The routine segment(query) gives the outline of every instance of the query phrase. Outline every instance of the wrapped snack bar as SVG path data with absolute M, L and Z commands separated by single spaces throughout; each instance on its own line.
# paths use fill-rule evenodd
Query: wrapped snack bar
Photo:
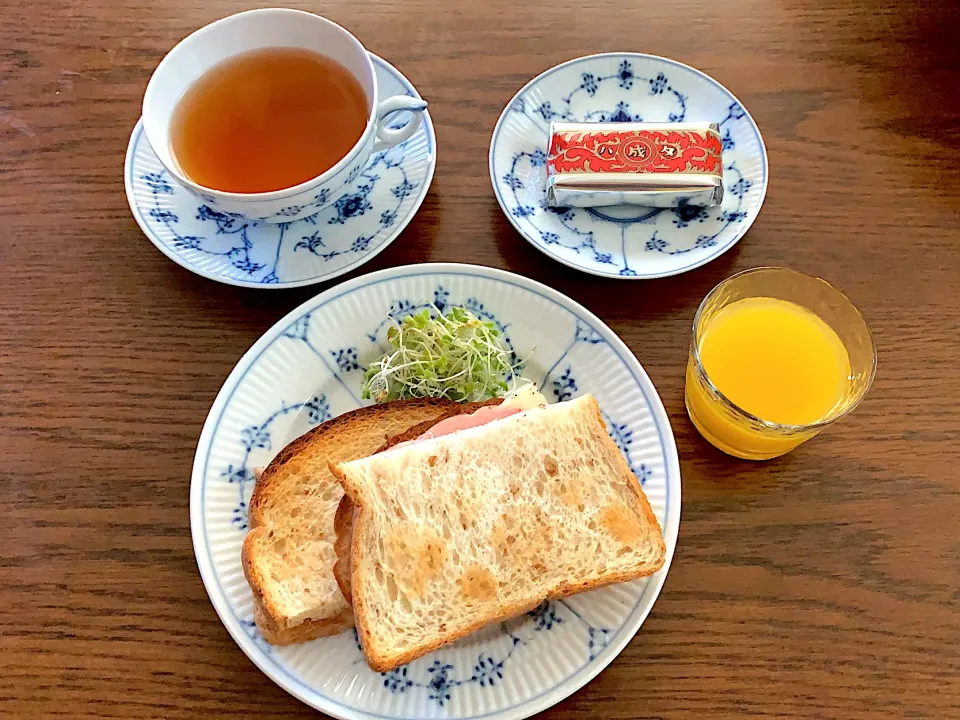
M 650 207 L 709 206 L 719 205 L 723 197 L 722 145 L 717 124 L 711 122 L 671 123 L 585 123 L 553 122 L 550 126 L 547 168 L 547 199 L 550 206 L 597 207 L 620 205 L 634 205 Z

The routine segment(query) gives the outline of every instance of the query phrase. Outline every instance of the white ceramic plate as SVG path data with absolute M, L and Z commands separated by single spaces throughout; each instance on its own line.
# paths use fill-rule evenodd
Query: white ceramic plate
M 680 469 L 670 424 L 651 381 L 625 344 L 591 312 L 554 290 L 511 273 L 470 265 L 430 264 L 384 270 L 344 283 L 310 300 L 277 323 L 242 358 L 220 391 L 203 428 L 194 464 L 191 488 L 191 524 L 197 561 L 213 605 L 236 642 L 261 670 L 297 698 L 330 715 L 345 719 L 420 718 L 524 718 L 549 707 L 580 688 L 612 661 L 638 630 L 660 591 L 675 547 L 680 515 Z M 254 485 L 252 469 L 267 464 L 287 442 L 315 424 L 358 407 L 363 365 L 380 355 L 389 316 L 399 317 L 429 305 L 463 305 L 498 324 L 518 356 L 527 358 L 525 375 L 537 381 L 553 402 L 589 392 L 597 397 L 612 435 L 639 478 L 664 531 L 668 561 L 653 577 L 545 604 L 535 612 L 482 631 L 388 674 L 369 671 L 352 631 L 293 647 L 272 647 L 262 640 L 252 620 L 252 597 L 241 568 L 240 553 L 246 530 L 247 503 Z
M 169 176 L 150 147 L 139 120 L 130 138 L 124 172 L 126 192 L 132 213 L 148 239 L 172 261 L 204 277 L 232 285 L 269 289 L 289 288 L 318 283 L 342 275 L 371 260 L 397 238 L 416 213 L 426 195 L 436 167 L 436 141 L 430 114 L 424 111 L 422 123 L 410 139 L 382 153 L 376 153 L 332 205 L 307 218 L 289 223 L 255 223 L 209 209 Z M 412 84 L 393 66 L 371 53 L 378 82 L 384 96 L 403 94 L 420 97 Z M 398 113 L 393 125 L 405 124 L 407 113 Z
M 703 265 L 732 247 L 746 232 L 759 213 L 767 188 L 767 154 L 760 132 L 747 111 L 724 86 L 698 70 L 670 59 L 637 53 L 609 53 L 578 58 L 549 69 L 523 87 L 504 109 L 492 137 L 488 164 L 494 191 L 504 213 L 524 238 L 555 260 L 592 274 L 623 279 L 642 279 L 674 275 Z M 549 121 L 659 122 L 712 121 L 719 123 L 722 137 L 725 195 L 721 206 L 707 209 L 688 207 L 673 209 L 629 208 L 550 208 L 546 203 L 546 155 Z

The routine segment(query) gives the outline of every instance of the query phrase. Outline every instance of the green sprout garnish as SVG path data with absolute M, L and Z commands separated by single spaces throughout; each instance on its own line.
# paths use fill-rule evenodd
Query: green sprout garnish
M 387 340 L 392 349 L 366 368 L 362 389 L 362 397 L 379 403 L 390 400 L 431 397 L 444 397 L 458 402 L 479 401 L 501 396 L 509 388 L 507 378 L 513 380 L 518 366 L 511 362 L 511 352 L 505 345 L 494 323 L 482 320 L 462 307 L 452 307 L 444 314 L 435 308 L 407 316 L 388 329 Z

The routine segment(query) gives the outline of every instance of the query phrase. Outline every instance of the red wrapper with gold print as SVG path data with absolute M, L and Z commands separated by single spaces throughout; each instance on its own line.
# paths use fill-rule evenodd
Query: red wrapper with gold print
M 551 124 L 547 164 L 547 200 L 553 206 L 597 207 L 626 204 L 653 207 L 675 207 L 683 205 L 712 206 L 720 204 L 723 196 L 722 172 L 722 145 L 717 124 L 708 122 L 665 124 L 643 123 L 579 123 L 555 122 Z

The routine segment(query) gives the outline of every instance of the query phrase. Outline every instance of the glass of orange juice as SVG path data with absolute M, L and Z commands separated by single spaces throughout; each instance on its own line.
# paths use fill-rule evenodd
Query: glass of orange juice
M 704 438 L 724 452 L 742 459 L 764 460 L 785 454 L 858 406 L 871 385 L 875 375 L 876 351 L 870 332 L 861 314 L 844 295 L 823 280 L 784 268 L 756 268 L 736 275 L 720 283 L 705 297 L 696 314 L 686 377 L 685 401 L 690 418 Z

